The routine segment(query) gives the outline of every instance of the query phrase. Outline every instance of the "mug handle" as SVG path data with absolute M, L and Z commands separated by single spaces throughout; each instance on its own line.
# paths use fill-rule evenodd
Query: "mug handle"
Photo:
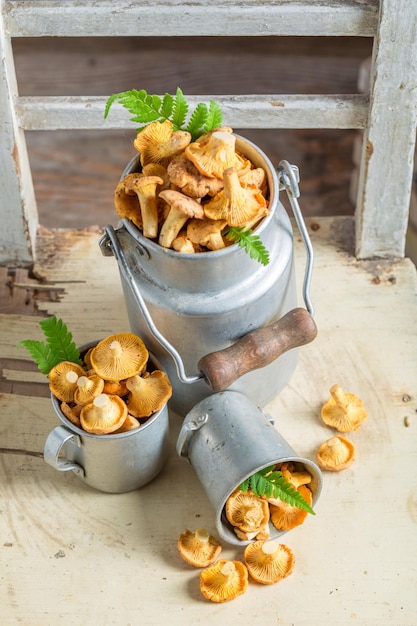
M 61 456 L 60 455 L 66 442 L 70 442 L 80 448 L 82 444 L 80 437 L 73 433 L 63 426 L 57 426 L 49 433 L 44 446 L 44 461 L 59 471 L 73 471 L 80 476 L 84 476 L 84 468 L 78 464 L 68 460 Z

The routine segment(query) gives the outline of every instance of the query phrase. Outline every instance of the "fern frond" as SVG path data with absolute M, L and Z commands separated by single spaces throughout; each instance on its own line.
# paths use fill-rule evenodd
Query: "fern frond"
M 176 91 L 176 94 L 173 105 L 173 114 L 171 119 L 173 126 L 174 130 L 179 130 L 184 126 L 186 118 L 188 113 L 189 107 L 186 99 L 183 94 L 182 90 L 178 87 Z
M 61 361 L 70 361 L 75 363 L 82 364 L 79 351 L 73 339 L 71 334 L 66 325 L 61 319 L 57 319 L 56 316 L 52 316 L 39 322 L 49 346 L 55 358 Z
M 203 130 L 207 120 L 208 114 L 208 108 L 204 103 L 200 103 L 194 110 L 187 125 L 186 130 L 190 133 L 192 137 L 192 141 L 194 141 L 204 132 Z
M 223 114 L 220 105 L 216 102 L 210 99 L 209 106 L 206 120 L 204 124 L 203 129 L 204 133 L 206 133 L 213 129 L 218 127 L 222 125 L 223 121 Z
M 34 340 L 23 340 L 18 343 L 18 347 L 23 346 L 25 347 L 36 364 L 41 373 L 48 375 L 50 371 L 57 363 L 57 362 L 53 355 L 49 346 L 45 342 Z
M 250 489 L 255 495 L 269 497 L 278 498 L 292 506 L 305 510 L 314 515 L 316 514 L 313 509 L 305 499 L 283 475 L 281 471 L 277 470 L 274 471 L 274 465 L 259 471 L 252 475 L 240 485 L 240 489 L 245 492 Z

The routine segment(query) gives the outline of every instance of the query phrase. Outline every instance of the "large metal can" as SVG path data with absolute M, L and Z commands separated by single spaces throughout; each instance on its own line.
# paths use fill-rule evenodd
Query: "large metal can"
M 131 330 L 141 337 L 166 370 L 173 386 L 173 394 L 170 405 L 173 410 L 183 416 L 198 402 L 212 393 L 226 388 L 246 394 L 257 406 L 264 406 L 288 383 L 296 366 L 296 347 L 312 340 L 317 332 L 310 309 L 298 308 L 294 267 L 292 223 L 279 199 L 280 180 L 268 157 L 256 146 L 242 137 L 236 136 L 236 149 L 266 171 L 269 189 L 269 214 L 255 230 L 270 254 L 270 262 L 265 266 L 254 260 L 236 243 L 221 250 L 186 255 L 166 248 L 147 238 L 127 219 L 116 231 L 109 226 L 100 244 L 104 255 L 114 254 L 118 263 Z M 297 209 L 295 216 L 309 253 L 306 275 L 309 279 L 312 260 L 311 249 L 303 221 Z M 138 170 L 138 158 L 130 163 L 123 175 Z M 291 165 L 282 169 L 291 178 Z

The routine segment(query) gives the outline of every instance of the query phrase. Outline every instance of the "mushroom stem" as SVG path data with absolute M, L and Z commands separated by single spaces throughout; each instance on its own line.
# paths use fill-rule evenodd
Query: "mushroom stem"
M 184 212 L 171 206 L 170 210 L 166 219 L 161 229 L 159 237 L 159 243 L 162 247 L 169 248 L 171 247 L 172 243 L 177 236 L 181 229 L 187 221 L 188 217 Z
M 261 549 L 262 553 L 266 555 L 271 555 L 275 553 L 278 549 L 280 544 L 280 541 L 278 537 L 277 539 L 269 541 L 263 543 Z
M 336 384 L 330 388 L 330 393 L 338 408 L 345 414 L 347 414 L 349 404 L 346 397 L 345 393 L 341 386 Z
M 102 408 L 109 404 L 110 401 L 108 396 L 105 394 L 101 394 L 94 398 L 93 402 L 94 406 L 98 408 Z
M 78 379 L 78 376 L 76 372 L 72 370 L 69 370 L 65 375 L 65 377 L 69 383 L 76 383 Z
M 202 544 L 204 544 L 208 543 L 210 535 L 209 535 L 208 531 L 204 528 L 198 528 L 195 532 L 195 536 L 198 541 Z
M 115 340 L 113 341 L 112 341 L 109 347 L 113 352 L 113 358 L 117 358 L 121 356 L 123 352 L 123 349 L 119 341 Z
M 220 571 L 226 578 L 229 578 L 235 574 L 236 568 L 233 562 L 231 561 L 227 561 L 222 567 Z

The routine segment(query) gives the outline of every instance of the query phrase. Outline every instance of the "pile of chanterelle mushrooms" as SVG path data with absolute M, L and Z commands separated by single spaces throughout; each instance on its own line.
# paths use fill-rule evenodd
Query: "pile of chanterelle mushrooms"
M 89 433 L 101 435 L 122 433 L 137 428 L 151 416 L 164 407 L 173 392 L 170 382 L 165 372 L 150 367 L 148 351 L 141 338 L 132 333 L 121 333 L 108 336 L 86 352 L 83 358 L 84 367 L 68 361 L 63 361 L 52 368 L 48 375 L 50 390 L 60 402 L 61 411 L 73 424 Z
M 225 234 L 229 227 L 240 227 L 246 230 L 253 229 L 264 216 L 268 215 L 268 185 L 264 168 L 255 168 L 252 162 L 236 150 L 236 139 L 231 127 L 219 127 L 191 142 L 191 134 L 186 131 L 174 131 L 170 120 L 162 122 L 157 121 L 149 124 L 137 134 L 134 145 L 140 154 L 141 172 L 127 174 L 116 187 L 114 201 L 117 214 L 132 221 L 142 232 L 144 236 L 156 241 L 163 247 L 186 253 L 204 252 L 223 248 L 234 242 L 226 239 Z

